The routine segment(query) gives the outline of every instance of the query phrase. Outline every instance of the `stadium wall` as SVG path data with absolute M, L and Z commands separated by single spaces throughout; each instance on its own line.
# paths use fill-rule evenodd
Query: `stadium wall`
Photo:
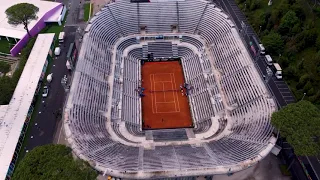
M 218 175 L 223 175 L 230 174 L 245 170 L 254 166 L 266 157 L 270 152 L 274 146 L 276 142 L 277 138 L 275 137 L 270 137 L 268 146 L 254 158 L 235 165 L 225 166 L 218 166 L 215 168 L 210 168 L 199 170 L 192 169 L 183 171 L 173 171 L 167 172 L 169 171 L 149 172 L 151 173 L 145 172 L 141 173 L 117 171 L 113 169 L 108 169 L 98 164 L 92 163 L 89 162 L 92 167 L 99 171 L 104 175 L 111 175 L 117 177 L 132 179 L 147 179 L 170 178 L 178 177 L 203 176 L 204 174 L 211 175 L 213 174 Z M 88 159 L 78 152 L 77 156 L 82 159 L 86 160 Z M 77 152 L 76 148 L 72 149 Z

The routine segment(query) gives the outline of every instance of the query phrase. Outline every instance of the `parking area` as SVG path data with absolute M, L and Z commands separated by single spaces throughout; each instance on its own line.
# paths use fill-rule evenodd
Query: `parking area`
M 288 86 L 283 80 L 279 80 L 275 78 L 275 80 L 274 81 L 277 87 L 277 88 L 281 94 L 287 105 L 288 104 L 295 102 L 295 97 L 294 99 L 293 95 Z

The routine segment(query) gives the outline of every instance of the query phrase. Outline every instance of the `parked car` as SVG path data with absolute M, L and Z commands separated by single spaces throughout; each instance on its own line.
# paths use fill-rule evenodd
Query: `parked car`
M 60 32 L 59 37 L 59 43 L 63 43 L 65 38 L 65 32 Z
M 47 82 L 50 83 L 51 83 L 53 77 L 53 73 L 50 73 L 47 77 Z
M 48 97 L 49 90 L 47 86 L 44 86 L 43 88 L 42 97 L 45 97 L 43 98 Z
M 56 56 L 59 56 L 61 52 L 61 48 L 60 47 L 56 47 L 54 52 Z

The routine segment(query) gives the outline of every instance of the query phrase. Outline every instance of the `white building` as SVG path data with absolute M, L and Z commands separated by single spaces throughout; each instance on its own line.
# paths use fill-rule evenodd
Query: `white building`
M 15 165 L 25 134 L 27 128 L 35 105 L 34 96 L 38 93 L 39 89 L 40 80 L 44 78 L 45 73 L 48 63 L 52 59 L 53 43 L 55 33 L 50 33 L 48 34 L 39 34 L 22 73 L 13 95 L 9 104 L 0 106 L 0 180 L 3 180 L 12 175 Z
M 21 3 L 28 3 L 33 4 L 39 8 L 39 12 L 37 13 L 38 19 L 30 22 L 28 26 L 30 32 L 32 36 L 33 36 L 39 33 L 39 31 L 45 27 L 47 23 L 57 23 L 61 25 L 67 10 L 66 6 L 60 3 L 47 1 L 37 0 L 3 0 L 0 4 L 0 38 L 11 38 L 15 39 L 17 44 L 11 49 L 11 53 L 13 56 L 17 55 L 29 39 L 28 35 L 23 25 L 19 25 L 15 26 L 9 24 L 5 11 L 10 7 L 16 4 Z

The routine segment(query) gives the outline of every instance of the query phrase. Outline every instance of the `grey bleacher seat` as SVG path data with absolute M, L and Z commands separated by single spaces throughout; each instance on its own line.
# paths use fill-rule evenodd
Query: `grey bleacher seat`
M 211 2 L 203 0 L 189 0 L 174 2 L 131 3 L 127 0 L 118 0 L 103 7 L 100 12 L 91 19 L 83 39 L 66 106 L 64 124 L 67 139 L 75 154 L 91 163 L 93 167 L 101 172 L 115 176 L 132 179 L 149 179 L 166 177 L 189 176 L 190 172 L 198 175 L 211 174 L 217 174 L 240 171 L 256 163 L 267 155 L 274 143 L 273 128 L 270 123 L 271 114 L 275 109 L 274 103 L 254 66 L 252 61 L 241 40 L 237 31 L 232 25 L 227 15 L 219 9 Z M 192 86 L 188 99 L 195 128 L 189 131 L 185 130 L 156 130 L 146 131 L 142 130 L 142 118 L 141 99 L 135 90 L 141 83 L 141 59 L 147 57 L 148 53 L 153 53 L 155 57 L 180 57 L 186 82 Z M 172 40 L 172 26 L 177 26 L 176 39 Z M 170 38 L 150 41 L 153 37 L 159 35 Z M 190 131 L 195 134 L 194 138 L 189 136 Z M 145 32 L 140 29 L 145 26 Z
M 153 57 L 155 58 L 168 57 L 173 57 L 173 52 L 172 43 L 167 41 L 158 41 L 160 42 L 156 42 L 148 43 L 148 54 L 149 54 L 153 53 Z
M 153 139 L 155 141 L 176 141 L 187 140 L 188 138 L 185 130 L 183 129 L 171 129 L 173 130 L 168 129 L 166 130 L 156 131 L 152 131 Z
M 182 38 L 182 42 L 185 42 L 193 45 L 198 48 L 198 50 L 202 49 L 204 46 L 199 40 L 190 36 L 183 36 Z
M 128 54 L 128 56 L 133 58 L 134 59 L 139 59 L 143 58 L 142 49 L 140 48 L 135 49 L 131 50 Z
M 168 1 L 165 3 L 161 3 L 161 5 L 160 5 L 156 3 L 139 3 L 139 23 L 146 26 L 146 32 L 149 33 L 156 33 L 171 32 L 171 25 L 173 25 L 178 24 L 178 20 L 176 2 L 172 2 Z

